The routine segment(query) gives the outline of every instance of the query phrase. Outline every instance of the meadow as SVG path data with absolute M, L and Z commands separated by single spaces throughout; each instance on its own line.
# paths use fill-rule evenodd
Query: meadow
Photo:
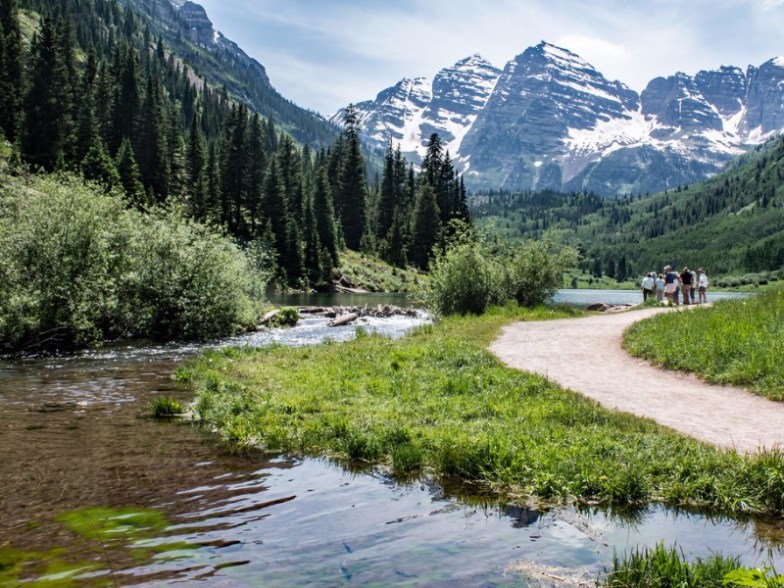
M 424 327 L 397 341 L 359 331 L 355 341 L 300 348 L 229 349 L 209 352 L 178 370 L 178 378 L 190 381 L 198 392 L 193 414 L 233 448 L 329 457 L 355 467 L 378 468 L 398 478 L 431 477 L 443 482 L 459 482 L 475 493 L 503 499 L 551 504 L 576 503 L 615 505 L 640 505 L 657 502 L 724 513 L 780 515 L 784 513 L 784 455 L 776 450 L 751 457 L 716 449 L 645 420 L 612 411 L 539 377 L 504 367 L 486 348 L 504 324 L 517 320 L 537 320 L 567 316 L 569 311 L 544 308 L 525 310 L 511 307 L 492 311 L 480 317 L 451 317 Z

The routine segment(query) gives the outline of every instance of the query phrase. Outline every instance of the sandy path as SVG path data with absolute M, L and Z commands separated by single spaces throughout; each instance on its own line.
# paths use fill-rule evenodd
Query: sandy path
M 707 384 L 690 375 L 661 370 L 628 355 L 621 347 L 622 332 L 629 325 L 663 310 L 659 309 L 647 309 L 639 311 L 605 314 L 575 319 L 535 322 L 521 322 L 507 326 L 489 349 L 511 367 L 544 375 L 554 382 L 597 401 L 606 407 L 649 418 L 697 439 L 727 448 L 733 447 L 742 452 L 756 452 L 762 447 L 784 446 L 784 403 L 775 403 L 741 389 Z

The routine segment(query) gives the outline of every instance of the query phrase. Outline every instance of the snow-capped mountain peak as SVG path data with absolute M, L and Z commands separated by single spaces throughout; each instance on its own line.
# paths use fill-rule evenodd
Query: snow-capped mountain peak
M 784 129 L 784 55 L 745 71 L 731 65 L 697 73 L 694 77 L 682 72 L 652 79 L 640 95 L 621 82 L 608 80 L 587 61 L 567 49 L 543 41 L 510 60 L 501 72 L 476 53 L 439 72 L 431 82 L 420 78 L 418 85 L 404 80 L 361 105 L 364 138 L 372 145 L 385 148 L 389 140 L 400 144 L 407 156 L 419 159 L 432 132 L 439 134 L 472 188 L 590 190 L 610 196 L 622 193 L 653 191 L 701 180 L 719 171 L 727 160 Z

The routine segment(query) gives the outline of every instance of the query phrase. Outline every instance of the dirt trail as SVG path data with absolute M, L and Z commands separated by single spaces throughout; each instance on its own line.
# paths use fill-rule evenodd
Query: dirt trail
M 659 423 L 700 440 L 725 448 L 734 448 L 741 452 L 755 452 L 763 448 L 784 447 L 784 403 L 775 403 L 742 389 L 708 384 L 691 375 L 662 370 L 628 355 L 621 347 L 622 332 L 628 325 L 668 309 L 647 309 L 639 311 L 605 314 L 582 318 L 551 321 L 515 323 L 506 327 L 489 349 L 510 367 L 541 374 L 564 387 L 594 399 L 606 407 L 653 419 Z

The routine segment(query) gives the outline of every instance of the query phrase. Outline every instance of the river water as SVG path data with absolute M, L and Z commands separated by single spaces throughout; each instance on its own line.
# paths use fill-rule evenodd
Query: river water
M 323 460 L 226 452 L 204 431 L 188 423 L 166 423 L 147 418 L 149 399 L 165 394 L 189 402 L 191 393 L 170 378 L 175 366 L 198 350 L 196 346 L 124 344 L 76 356 L 0 361 L 0 585 L 89 586 L 139 585 L 270 586 L 414 585 L 445 586 L 553 585 L 573 580 L 588 585 L 611 561 L 614 552 L 662 542 L 679 545 L 690 557 L 720 552 L 741 557 L 747 565 L 773 563 L 784 570 L 779 531 L 775 524 L 714 518 L 656 507 L 633 513 L 565 509 L 541 512 L 512 505 L 487 504 L 455 496 L 427 480 L 400 485 L 379 472 L 351 472 Z M 309 318 L 295 328 L 254 334 L 216 345 L 311 344 L 328 337 L 336 341 L 354 336 L 355 327 L 327 328 L 325 319 Z M 396 337 L 425 320 L 420 318 L 369 319 L 361 326 Z

